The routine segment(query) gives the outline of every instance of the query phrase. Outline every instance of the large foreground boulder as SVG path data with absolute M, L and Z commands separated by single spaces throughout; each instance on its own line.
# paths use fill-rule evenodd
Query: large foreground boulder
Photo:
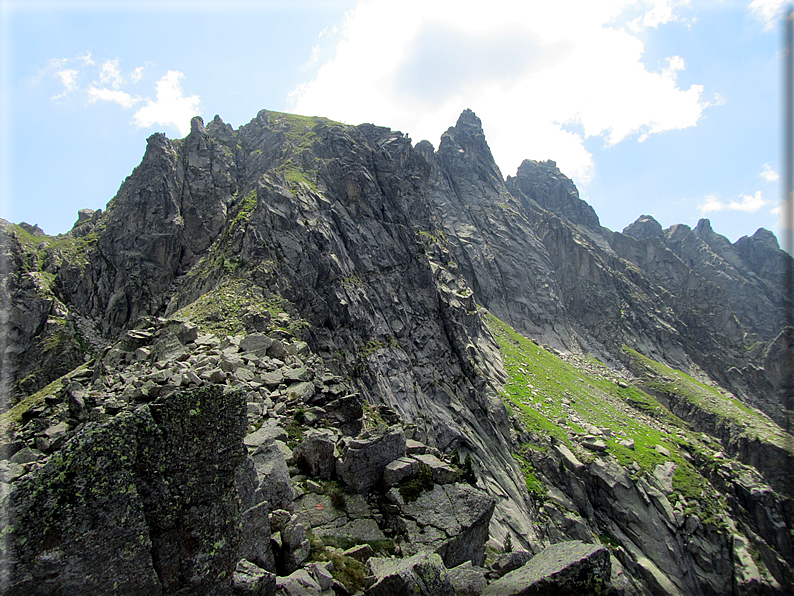
M 243 440 L 247 423 L 244 396 L 240 393 L 224 393 L 220 388 L 208 387 L 170 394 L 132 412 L 121 413 L 104 424 L 90 424 L 42 467 L 17 482 L 1 506 L 8 510 L 9 532 L 0 567 L 9 573 L 2 576 L 3 594 L 25 596 L 52 594 L 169 594 L 184 590 L 193 594 L 229 594 L 238 559 L 240 508 L 233 475 L 245 455 Z
M 611 564 L 607 549 L 600 545 L 571 541 L 549 546 L 523 566 L 492 583 L 483 591 L 483 596 L 578 596 L 603 593 L 608 589 L 611 575 Z
M 233 576 L 232 596 L 275 596 L 276 584 L 276 578 L 275 574 L 261 568 L 243 558 L 238 564 Z
M 405 559 L 394 559 L 370 558 L 367 564 L 367 568 L 374 582 L 366 592 L 366 596 L 455 596 L 455 590 L 447 575 L 443 562 L 437 554 L 421 553 Z

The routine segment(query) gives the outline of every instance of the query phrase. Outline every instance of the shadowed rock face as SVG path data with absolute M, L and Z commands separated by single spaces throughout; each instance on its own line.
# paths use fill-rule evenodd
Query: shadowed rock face
M 7 503 L 11 531 L 4 558 L 8 572 L 5 594 L 99 593 L 168 594 L 187 588 L 207 594 L 227 594 L 237 562 L 240 512 L 233 476 L 244 455 L 242 440 L 245 430 L 244 400 L 240 393 L 224 393 L 218 388 L 207 388 L 173 394 L 135 411 L 87 428 L 39 470 L 20 480 Z

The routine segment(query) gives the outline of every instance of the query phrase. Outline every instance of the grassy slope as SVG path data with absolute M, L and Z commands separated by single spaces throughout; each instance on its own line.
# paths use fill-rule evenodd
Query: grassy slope
M 622 387 L 609 378 L 606 367 L 592 361 L 589 370 L 602 369 L 604 374 L 590 374 L 578 369 L 514 331 L 511 327 L 489 314 L 486 323 L 498 342 L 508 377 L 502 394 L 509 408 L 519 412 L 528 431 L 549 435 L 574 448 L 573 433 L 585 433 L 589 424 L 612 430 L 612 437 L 604 437 L 608 452 L 627 468 L 637 462 L 640 470 L 633 474 L 652 473 L 656 466 L 670 460 L 678 464 L 673 480 L 675 492 L 672 501 L 683 495 L 689 503 L 696 501 L 703 517 L 718 524 L 720 515 L 724 510 L 724 501 L 700 472 L 701 466 L 713 463 L 711 452 L 702 441 L 702 435 L 691 431 L 686 423 L 675 416 L 651 396 L 634 386 Z M 515 454 L 527 478 L 528 489 L 537 494 L 542 494 L 543 490 L 523 454 Z M 633 439 L 635 446 L 633 450 L 618 444 L 623 439 Z M 655 448 L 659 444 L 670 451 L 671 457 L 662 456 Z M 538 448 L 533 444 L 525 444 L 521 450 Z
M 772 443 L 782 449 L 794 453 L 793 438 L 761 412 L 733 397 L 722 393 L 719 389 L 705 384 L 680 371 L 649 359 L 626 347 L 625 351 L 632 363 L 632 368 L 639 378 L 642 386 L 647 387 L 649 391 L 674 395 L 685 400 L 701 409 L 736 425 L 752 438 L 757 437 L 766 442 Z

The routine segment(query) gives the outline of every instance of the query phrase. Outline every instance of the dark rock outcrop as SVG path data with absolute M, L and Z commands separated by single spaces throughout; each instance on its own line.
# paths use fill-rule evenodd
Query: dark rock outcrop
M 211 594 L 228 594 L 237 563 L 240 511 L 233 475 L 244 455 L 242 439 L 246 428 L 243 395 L 209 388 L 176 393 L 126 415 L 122 414 L 104 424 L 88 426 L 42 467 L 16 484 L 7 501 L 10 531 L 4 567 L 10 571 L 4 593 L 24 595 L 62 593 L 102 594 L 117 591 L 129 594 L 170 594 L 185 589 Z

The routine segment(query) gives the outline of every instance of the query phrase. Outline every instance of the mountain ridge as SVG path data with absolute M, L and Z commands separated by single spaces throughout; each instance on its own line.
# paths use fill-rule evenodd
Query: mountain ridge
M 339 378 L 373 407 L 382 407 L 416 439 L 447 456 L 454 450 L 475 459 L 480 489 L 495 499 L 487 537 L 492 548 L 506 537 L 532 553 L 562 539 L 617 540 L 611 559 L 626 569 L 635 593 L 720 593 L 728 584 L 739 593 L 778 589 L 790 578 L 791 540 L 791 487 L 786 475 L 794 453 L 784 430 L 790 413 L 781 366 L 788 336 L 775 316 L 787 300 L 776 281 L 786 255 L 766 229 L 731 244 L 702 219 L 694 229 L 680 224 L 664 230 L 651 216 L 641 216 L 621 232 L 609 231 L 554 162 L 523 161 L 515 176 L 501 177 L 476 115 L 467 109 L 442 136 L 437 151 L 427 140 L 414 145 L 403 133 L 369 124 L 354 126 L 264 110 L 235 131 L 217 116 L 207 124 L 194 117 L 188 137 L 172 140 L 159 133 L 149 137 L 143 159 L 102 212 L 82 213 L 69 233 L 55 238 L 34 234 L 35 228 L 3 223 L 3 311 L 9 314 L 3 376 L 22 419 L 7 419 L 14 451 L 34 447 L 44 462 L 53 449 L 42 449 L 47 413 L 27 414 L 44 403 L 57 410 L 62 388 L 47 389 L 86 359 L 92 366 L 91 386 L 97 402 L 121 399 L 125 366 L 179 367 L 170 351 L 205 349 L 192 340 L 170 339 L 175 321 L 185 321 L 222 339 L 267 332 L 271 342 L 283 340 L 297 352 L 278 354 L 284 363 L 299 355 L 314 366 L 314 389 L 302 387 L 307 408 Z M 628 448 L 604 434 L 602 413 L 588 422 L 572 395 L 586 403 L 601 395 L 615 417 L 629 407 L 672 453 L 683 501 L 647 482 L 664 464 L 651 444 Z M 749 579 L 739 579 L 731 565 L 716 572 L 686 550 L 684 541 L 699 531 L 697 554 L 714 545 L 732 561 L 740 554 L 729 544 L 736 536 L 762 552 Z M 558 387 L 522 376 L 521 386 L 542 385 L 542 390 L 505 394 L 512 380 L 539 362 L 559 376 Z M 617 504 L 616 481 L 644 515 L 640 535 L 632 535 Z M 683 529 L 695 511 L 731 511 L 733 525 Z M 753 468 L 755 484 L 779 498 L 779 504 L 737 492 L 735 475 Z M 511 355 L 502 324 L 537 342 L 521 348 L 522 365 Z M 276 383 L 265 397 L 297 411 L 293 393 Z M 675 555 L 667 554 L 647 538 L 660 523 Z M 70 409 L 59 410 L 76 438 L 84 422 Z M 717 474 L 721 456 L 738 460 L 726 480 Z M 246 384 L 224 372 L 200 383 Z M 548 357 L 586 372 L 576 381 Z M 126 395 L 122 409 L 135 410 L 146 397 Z M 694 436 L 697 431 L 715 438 L 725 455 Z M 699 504 L 690 480 L 710 495 Z M 104 417 L 117 407 L 97 405 Z M 584 482 L 573 477 L 587 468 Z

